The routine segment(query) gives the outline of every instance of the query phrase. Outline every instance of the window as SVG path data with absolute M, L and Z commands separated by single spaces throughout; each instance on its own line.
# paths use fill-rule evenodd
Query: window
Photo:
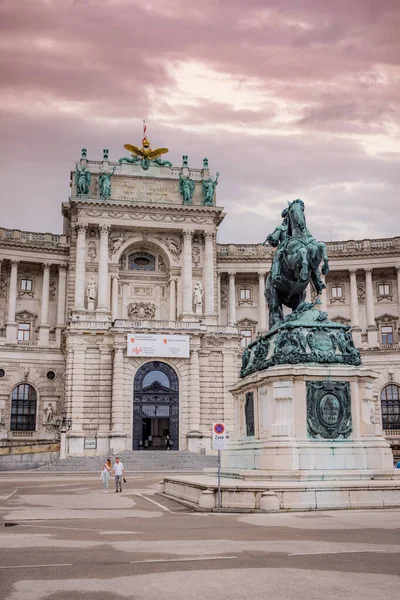
M 392 345 L 394 342 L 393 330 L 393 326 L 386 325 L 381 327 L 381 340 L 382 344 L 385 344 Z
M 378 293 L 380 297 L 383 297 L 390 296 L 390 285 L 385 283 L 383 284 L 379 284 L 378 287 Z
M 340 286 L 332 286 L 331 291 L 332 298 L 336 299 L 343 298 L 343 287 L 339 285 Z
M 30 279 L 22 278 L 20 281 L 20 287 L 21 291 L 32 292 L 33 287 L 33 283 L 32 279 Z
M 30 323 L 18 323 L 18 341 L 29 341 L 30 339 L 30 329 L 31 327 Z
M 139 252 L 129 256 L 129 270 L 151 271 L 155 271 L 155 257 L 149 254 L 143 252 Z
M 398 385 L 390 384 L 382 389 L 381 396 L 382 426 L 384 430 L 400 429 L 400 395 L 399 393 L 400 389 Z
M 143 388 L 150 386 L 153 383 L 157 382 L 163 386 L 169 388 L 170 384 L 169 380 L 166 374 L 158 370 L 154 370 L 146 374 L 143 380 Z
M 241 346 L 243 350 L 251 343 L 252 339 L 252 331 L 250 330 L 241 330 L 240 332 L 242 337 L 241 342 Z
M 46 377 L 50 380 L 54 380 L 56 376 L 55 372 L 53 371 L 48 371 L 46 375 Z
M 10 429 L 14 431 L 34 431 L 36 426 L 36 414 L 37 398 L 35 389 L 30 384 L 20 384 L 13 390 L 12 395 L 11 412 Z
M 240 300 L 244 300 L 244 301 L 252 299 L 251 298 L 251 289 L 249 288 L 241 288 L 240 291 Z

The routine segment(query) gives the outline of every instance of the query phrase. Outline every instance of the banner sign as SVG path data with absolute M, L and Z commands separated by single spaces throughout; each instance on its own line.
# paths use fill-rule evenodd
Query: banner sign
M 189 335 L 167 335 L 145 334 L 136 334 L 132 333 L 127 335 L 127 357 L 138 356 L 160 358 L 189 358 L 190 354 L 189 345 Z

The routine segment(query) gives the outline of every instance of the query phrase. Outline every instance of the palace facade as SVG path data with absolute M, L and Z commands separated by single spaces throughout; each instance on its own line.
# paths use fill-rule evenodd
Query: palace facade
M 167 434 L 173 440 L 173 449 L 209 453 L 212 423 L 222 419 L 231 429 L 234 417 L 230 386 L 238 379 L 243 348 L 267 329 L 268 317 L 264 295 L 265 281 L 271 267 L 273 248 L 261 245 L 216 244 L 216 232 L 224 217 L 223 209 L 216 204 L 215 181 L 211 178 L 206 158 L 202 169 L 190 169 L 185 156 L 182 167 L 172 167 L 164 160 L 141 162 L 134 158 L 115 163 L 110 162 L 106 150 L 101 161 L 88 160 L 85 150 L 71 177 L 71 197 L 61 206 L 65 224 L 62 235 L 0 229 L 0 450 L 1 454 L 57 452 L 61 425 L 66 425 L 66 453 L 70 455 L 105 454 L 150 447 L 164 449 Z M 400 444 L 400 365 L 399 346 L 400 286 L 400 237 L 326 243 L 331 267 L 321 299 L 321 309 L 327 311 L 331 319 L 351 325 L 355 344 L 360 349 L 363 363 L 380 373 L 374 384 L 375 417 L 397 454 Z M 190 357 L 163 358 L 126 355 L 128 334 L 189 335 Z M 265 226 L 272 231 L 276 223 Z M 104 186 L 104 174 L 110 175 Z

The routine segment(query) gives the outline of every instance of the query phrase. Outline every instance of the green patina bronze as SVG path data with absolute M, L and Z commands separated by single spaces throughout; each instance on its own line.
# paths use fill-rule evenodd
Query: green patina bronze
M 217 171 L 216 175 L 216 179 L 214 180 L 210 177 L 202 182 L 203 206 L 213 206 L 213 201 L 214 197 L 215 189 L 218 183 L 219 174 Z M 202 162 L 204 163 L 206 159 Z
M 83 196 L 88 195 L 90 186 L 91 178 L 91 174 L 84 165 L 80 170 L 78 162 L 76 162 L 75 181 L 76 187 L 76 191 L 78 196 Z
M 192 199 L 195 187 L 195 182 L 188 177 L 184 177 L 180 172 L 179 179 L 179 190 L 183 200 L 183 205 L 192 205 Z
M 308 436 L 314 438 L 336 439 L 340 437 L 346 438 L 352 433 L 351 399 L 349 382 L 333 381 L 328 380 L 324 381 L 306 381 L 307 397 L 307 422 Z
M 359 351 L 355 348 L 350 330 L 350 326 L 330 321 L 326 312 L 322 312 L 316 308 L 317 301 L 313 303 L 304 302 L 294 311 L 285 317 L 282 322 L 264 335 L 259 337 L 246 348 L 242 356 L 241 378 L 276 365 L 289 364 L 308 364 L 312 363 L 323 364 L 361 365 L 361 359 Z
M 296 198 L 282 213 L 283 223 L 277 227 L 273 233 L 267 236 L 266 242 L 277 249 L 274 255 L 271 271 L 267 279 L 265 293 L 269 310 L 269 325 L 270 329 L 283 321 L 283 305 L 295 310 L 305 299 L 307 285 L 312 281 L 318 295 L 325 287 L 319 269 L 319 264 L 323 261 L 322 273 L 326 275 L 329 271 L 329 267 L 325 244 L 315 240 L 307 229 L 304 211 L 304 204 L 302 200 Z
M 104 199 L 108 199 L 111 195 L 111 178 L 113 175 L 117 167 L 113 167 L 113 171 L 110 173 L 101 173 L 99 177 L 100 196 Z

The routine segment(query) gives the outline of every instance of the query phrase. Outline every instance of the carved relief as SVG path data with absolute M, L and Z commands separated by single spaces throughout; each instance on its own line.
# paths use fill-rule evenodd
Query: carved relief
M 133 236 L 121 233 L 117 233 L 110 237 L 108 245 L 109 249 L 109 258 L 112 259 L 112 258 L 118 251 L 129 237 Z
M 198 267 L 200 264 L 201 259 L 201 255 L 200 248 L 197 246 L 193 246 L 192 249 L 192 261 L 195 267 Z
M 162 256 L 159 256 L 158 259 L 158 270 L 165 273 L 168 271 L 167 266 Z
M 92 262 L 96 261 L 97 257 L 97 245 L 95 241 L 91 240 L 88 245 L 88 257 L 91 262 Z
M 365 287 L 363 283 L 357 283 L 357 291 L 358 303 L 360 304 L 364 304 L 365 302 Z
M 141 302 L 133 302 L 128 305 L 128 318 L 138 319 L 142 320 L 143 319 L 149 320 L 154 319 L 155 314 L 156 310 L 155 304 L 148 302 L 149 303 Z
M 56 293 L 57 289 L 56 280 L 53 278 L 51 278 L 49 284 L 49 301 L 55 301 L 56 299 Z
M 228 296 L 227 285 L 225 284 L 221 284 L 221 308 L 226 308 L 227 306 L 228 300 Z
M 176 261 L 178 259 L 182 249 L 182 245 L 180 240 L 176 237 L 165 236 L 161 236 L 161 240 L 166 246 Z
M 130 288 L 130 295 L 133 296 L 152 296 L 152 289 L 151 287 L 139 286 L 131 285 Z
M 119 269 L 124 270 L 126 269 L 126 255 L 122 254 L 119 260 Z
M 7 283 L 6 279 L 2 277 L 0 280 L 0 297 L 6 297 L 7 295 Z

